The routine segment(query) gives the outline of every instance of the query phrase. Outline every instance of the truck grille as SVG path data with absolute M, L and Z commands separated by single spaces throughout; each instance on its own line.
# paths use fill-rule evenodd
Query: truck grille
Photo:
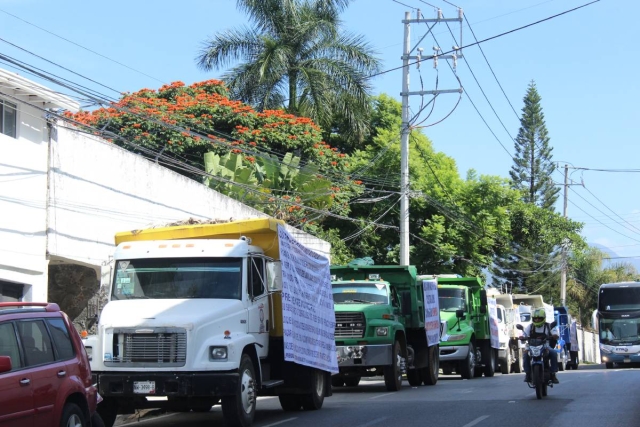
M 184 366 L 186 362 L 186 351 L 187 343 L 186 330 L 179 328 L 157 328 L 150 331 L 145 330 L 142 332 L 129 329 L 114 330 L 114 350 L 112 366 L 147 366 L 170 367 Z
M 366 324 L 363 312 L 341 312 L 336 314 L 336 319 L 335 338 L 363 338 L 365 330 Z

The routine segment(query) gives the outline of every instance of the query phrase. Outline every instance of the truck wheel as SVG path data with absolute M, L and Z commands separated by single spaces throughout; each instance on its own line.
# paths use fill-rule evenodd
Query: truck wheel
M 118 408 L 117 401 L 112 398 L 106 398 L 102 399 L 104 400 L 98 404 L 96 412 L 99 414 L 102 419 L 105 426 L 108 427 L 112 427 L 116 420 L 118 413 Z
M 90 420 L 91 422 L 91 427 L 105 427 L 105 426 L 104 422 L 100 416 L 97 412 L 94 412 L 91 416 Z
M 463 361 L 460 362 L 459 369 L 460 374 L 462 379 L 470 379 L 474 376 L 475 372 L 475 348 L 473 343 L 469 343 L 469 346 L 467 358 Z
M 496 369 L 496 361 L 497 359 L 496 354 L 496 350 L 489 345 L 491 344 L 485 344 L 483 347 L 483 356 L 484 370 L 483 370 L 485 377 L 493 377 L 495 373 Z
M 344 377 L 343 377 L 340 375 L 333 375 L 331 378 L 331 385 L 334 387 L 340 387 L 344 386 L 345 382 Z
M 565 369 L 565 361 L 567 360 L 566 355 L 564 352 L 560 354 L 556 354 L 556 357 L 559 358 L 558 363 L 558 370 L 560 371 L 564 371 Z
M 409 369 L 407 372 L 407 380 L 410 386 L 415 387 L 420 386 L 422 382 L 422 378 L 421 371 L 420 369 Z
M 326 376 L 324 371 L 317 369 L 313 369 L 311 375 L 311 387 L 312 391 L 310 394 L 302 395 L 300 397 L 301 404 L 304 410 L 317 410 L 322 408 L 325 395 L 325 380 Z
M 507 358 L 499 358 L 498 362 L 499 362 L 501 374 L 505 375 L 510 373 L 509 372 L 510 364 Z
M 395 341 L 394 346 L 392 357 L 392 364 L 389 366 L 385 366 L 383 370 L 386 389 L 389 391 L 397 391 L 401 388 L 402 384 L 402 373 L 400 364 L 402 359 L 401 346 L 399 341 Z
M 513 372 L 516 373 L 520 373 L 524 372 L 523 362 L 523 358 L 522 349 L 518 349 L 516 356 L 518 358 L 514 361 L 513 366 Z
M 256 403 L 255 372 L 251 358 L 247 354 L 243 354 L 240 361 L 239 370 L 239 382 L 235 395 L 231 396 L 226 396 L 222 398 L 222 407 L 223 417 L 227 425 L 231 427 L 248 427 L 252 424 L 255 414 Z
M 280 404 L 283 410 L 287 412 L 297 411 L 301 409 L 302 404 L 299 395 L 282 395 L 278 396 Z
M 361 379 L 361 377 L 346 377 L 344 381 L 345 385 L 349 387 L 354 387 L 358 386 Z
M 421 375 L 424 385 L 434 385 L 437 383 L 439 374 L 439 348 L 438 344 L 433 346 L 429 347 L 428 354 L 428 366 L 424 368 L 421 368 Z

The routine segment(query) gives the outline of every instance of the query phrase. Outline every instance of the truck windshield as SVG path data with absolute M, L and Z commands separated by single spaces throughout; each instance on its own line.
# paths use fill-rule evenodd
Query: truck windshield
M 382 284 L 352 282 L 345 284 L 332 284 L 333 295 L 334 303 L 344 304 L 347 303 L 360 303 L 383 304 L 389 304 L 389 299 L 386 285 Z
M 439 306 L 441 311 L 455 311 L 461 309 L 466 311 L 465 293 L 465 289 L 451 288 L 453 289 L 445 288 L 438 288 Z
M 601 318 L 599 322 L 600 340 L 601 344 L 610 344 L 614 345 L 624 343 L 632 345 L 636 345 L 640 344 L 640 319 L 636 318 L 613 319 L 605 318 Z
M 161 259 L 143 259 L 121 260 L 116 262 L 112 295 L 112 300 L 137 299 L 241 299 L 241 277 L 242 259 L 238 258 L 163 258 Z

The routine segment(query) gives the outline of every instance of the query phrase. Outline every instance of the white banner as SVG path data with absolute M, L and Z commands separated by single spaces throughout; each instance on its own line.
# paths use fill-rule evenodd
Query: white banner
M 431 280 L 423 280 L 424 307 L 425 313 L 425 329 L 427 337 L 428 347 L 439 344 L 440 340 L 440 316 L 437 281 L 435 278 Z
M 489 315 L 489 321 L 490 333 L 491 337 L 490 339 L 491 343 L 491 347 L 498 349 L 500 348 L 499 339 L 498 320 L 496 298 L 487 298 Z
M 283 289 L 282 294 L 284 343 L 285 360 L 327 371 L 334 373 L 338 372 L 335 341 L 335 316 L 330 274 L 329 260 L 304 246 L 293 238 L 282 225 L 278 225 L 279 247 L 282 270 Z

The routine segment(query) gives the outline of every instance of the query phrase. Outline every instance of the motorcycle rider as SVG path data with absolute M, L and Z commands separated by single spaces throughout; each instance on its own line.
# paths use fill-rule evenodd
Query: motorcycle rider
M 528 327 L 523 330 L 522 338 L 541 338 L 550 337 L 557 341 L 559 337 L 558 327 L 552 327 L 552 325 L 545 321 L 546 315 L 544 308 L 540 307 L 535 309 L 532 315 L 532 322 Z M 556 376 L 556 372 L 558 371 L 557 356 L 551 346 L 545 359 L 550 359 L 550 378 L 554 384 L 559 384 L 559 381 Z M 528 352 L 525 352 L 523 359 L 523 363 L 526 376 L 525 377 L 525 382 L 531 382 L 531 371 L 530 358 Z

